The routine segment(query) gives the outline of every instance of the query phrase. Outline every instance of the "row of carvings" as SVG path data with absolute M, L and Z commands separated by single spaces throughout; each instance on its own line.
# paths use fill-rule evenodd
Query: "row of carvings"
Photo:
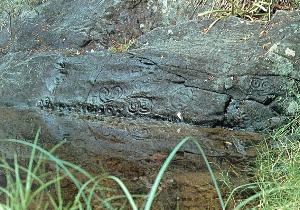
M 113 101 L 106 103 L 101 103 L 97 105 L 86 103 L 69 104 L 63 103 L 53 103 L 49 97 L 38 101 L 37 106 L 42 109 L 61 111 L 77 112 L 84 113 L 95 113 L 111 115 L 117 115 L 121 114 L 125 115 L 125 111 L 130 114 L 151 115 L 153 108 L 153 104 L 151 99 L 145 98 L 133 98 L 128 100 L 124 103 L 117 103 Z
M 88 113 L 92 113 L 117 116 L 139 115 L 148 116 L 157 116 L 153 109 L 154 109 L 155 105 L 150 97 L 144 97 L 140 96 L 128 97 L 128 93 L 124 85 L 108 85 L 106 86 L 94 88 L 90 93 L 85 103 L 70 104 L 62 103 L 53 103 L 49 97 L 41 100 L 36 105 L 42 109 L 54 110 L 63 112 L 66 111 L 71 112 Z M 168 108 L 170 105 L 175 112 L 181 111 L 190 105 L 191 101 L 193 101 L 195 97 L 193 88 L 181 86 L 176 89 L 174 88 L 172 92 L 169 96 L 165 95 L 164 97 L 169 98 L 169 104 L 165 104 Z M 266 78 L 254 77 L 252 78 L 246 78 L 245 82 L 248 84 L 241 88 L 245 90 L 245 94 L 252 94 L 265 95 L 278 89 L 282 89 L 282 87 L 275 87 L 274 83 Z M 165 120 L 174 121 L 173 117 L 163 116 L 156 117 Z
M 232 78 L 238 79 L 239 82 L 234 85 L 239 86 L 238 88 L 242 90 L 246 95 L 250 94 L 261 95 L 266 95 L 274 93 L 274 91 L 278 92 L 283 90 L 285 85 L 283 81 L 277 80 L 275 83 L 274 78 L 270 77 L 251 77 L 245 76 L 247 80 L 239 79 L 233 76 Z M 89 98 L 93 104 L 101 102 L 104 103 L 117 100 L 128 97 L 132 93 L 129 93 L 127 86 L 123 85 L 109 85 L 96 88 L 90 93 Z M 189 101 L 193 99 L 193 91 L 189 88 L 183 86 L 175 89 L 171 90 L 170 97 L 171 104 L 174 108 L 178 108 L 178 107 L 187 105 Z M 140 86 L 138 91 L 142 90 Z

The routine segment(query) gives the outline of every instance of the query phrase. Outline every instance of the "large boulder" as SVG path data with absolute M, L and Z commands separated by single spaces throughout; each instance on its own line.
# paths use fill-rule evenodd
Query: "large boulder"
M 245 21 L 234 17 L 219 21 L 210 27 L 213 20 L 187 21 L 170 25 L 161 11 L 160 15 L 162 26 L 154 29 L 139 37 L 136 44 L 127 52 L 116 54 L 98 46 L 100 38 L 91 38 L 92 34 L 113 31 L 120 24 L 123 28 L 132 26 L 126 21 L 120 23 L 107 14 L 121 10 L 122 1 L 68 1 L 54 0 L 41 5 L 36 12 L 22 14 L 15 22 L 17 29 L 9 47 L 2 52 L 0 70 L 0 99 L 2 131 L 0 137 L 7 138 L 14 136 L 29 139 L 29 135 L 23 135 L 19 127 L 27 126 L 27 122 L 34 122 L 35 126 L 41 125 L 46 132 L 45 139 L 54 141 L 64 139 L 83 141 L 86 146 L 93 145 L 91 139 L 95 138 L 101 147 L 90 147 L 102 151 L 130 151 L 136 155 L 137 148 L 149 149 L 149 145 L 143 147 L 136 143 L 124 144 L 134 138 L 136 131 L 142 141 L 149 141 L 155 150 L 161 147 L 154 143 L 157 138 L 151 135 L 157 131 L 134 126 L 120 131 L 114 127 L 120 120 L 125 124 L 146 124 L 153 128 L 158 124 L 167 126 L 171 124 L 177 130 L 186 126 L 222 127 L 250 131 L 262 131 L 270 129 L 282 122 L 286 116 L 297 111 L 297 97 L 281 101 L 296 86 L 299 79 L 299 11 L 278 13 L 268 25 Z M 105 137 L 107 129 L 120 134 L 122 144 L 116 144 L 113 137 Z M 176 141 L 169 136 L 159 143 L 171 148 Z M 5 43 L 7 36 L 5 27 L 0 34 L 1 43 Z M 96 139 L 91 126 L 83 126 L 84 121 L 98 128 Z M 112 128 L 101 130 L 103 117 L 107 125 L 113 124 Z M 22 113 L 22 121 L 8 116 Z M 163 8 L 161 2 L 157 2 L 157 8 Z M 129 15 L 138 18 L 141 13 Z M 138 8 L 146 2 L 130 9 Z M 143 136 L 150 132 L 150 137 Z M 16 128 L 11 129 L 8 125 Z
M 141 1 L 121 0 L 104 0 L 100 1 L 82 0 L 69 1 L 61 0 L 49 0 L 42 4 L 40 0 L 34 9 L 26 8 L 19 17 L 14 18 L 12 22 L 12 40 L 10 39 L 8 26 L 1 31 L 0 45 L 5 51 L 11 49 L 18 51 L 44 49 L 44 50 L 74 48 L 95 48 L 99 50 L 109 47 L 117 43 L 122 43 L 129 40 L 134 39 L 151 30 L 158 27 L 171 25 L 193 19 L 199 19 L 196 13 L 209 9 L 211 3 L 198 3 L 193 0 L 184 1 L 178 0 Z M 5 18 L 9 21 L 9 16 Z

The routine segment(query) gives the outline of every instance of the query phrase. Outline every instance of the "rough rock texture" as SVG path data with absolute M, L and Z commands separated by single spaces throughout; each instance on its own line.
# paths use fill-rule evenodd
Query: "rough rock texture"
M 104 16 L 120 10 L 122 5 L 132 2 L 107 1 L 99 2 L 89 1 L 79 8 L 79 2 L 54 0 L 41 5 L 35 13 L 24 14 L 15 23 L 17 28 L 15 37 L 1 57 L 0 75 L 1 93 L 0 107 L 15 110 L 29 110 L 42 116 L 49 115 L 49 119 L 54 117 L 92 120 L 97 122 L 104 116 L 112 116 L 116 118 L 135 120 L 141 119 L 162 122 L 181 123 L 213 127 L 218 126 L 251 131 L 259 131 L 268 129 L 279 124 L 287 113 L 295 111 L 293 98 L 289 98 L 287 104 L 278 103 L 278 99 L 283 97 L 299 82 L 299 12 L 288 13 L 284 12 L 278 13 L 271 22 L 266 25 L 258 23 L 250 23 L 234 17 L 217 22 L 209 31 L 206 30 L 213 20 L 191 21 L 155 29 L 140 37 L 134 47 L 128 52 L 116 54 L 89 44 L 95 40 L 90 38 L 92 30 L 98 30 L 95 23 L 109 21 L 109 25 L 101 25 L 101 30 L 109 31 L 108 26 L 117 27 L 118 23 L 110 16 Z M 39 123 L 55 132 L 53 120 L 42 119 Z M 166 26 L 169 15 L 159 19 Z M 157 3 L 161 16 L 164 12 L 160 6 L 165 4 Z M 126 21 L 119 24 L 125 27 L 130 27 Z M 147 3 L 141 1 L 136 6 L 141 7 Z M 57 139 L 62 139 L 63 135 L 52 135 Z M 140 17 L 128 13 L 125 17 Z M 5 28 L 0 39 L 5 39 Z
M 28 109 L 18 110 L 14 108 L 1 108 L 0 133 L 0 139 L 12 138 L 23 139 L 31 139 L 35 134 L 38 125 L 45 128 L 41 135 L 41 139 L 48 140 L 43 143 L 53 143 L 54 140 L 66 140 L 66 145 L 77 147 L 79 151 L 86 151 L 90 154 L 109 154 L 114 150 L 114 156 L 123 157 L 134 160 L 144 158 L 146 159 L 157 151 L 167 152 L 177 144 L 179 140 L 187 136 L 190 136 L 197 140 L 199 140 L 207 152 L 207 156 L 234 158 L 239 159 L 245 157 L 255 157 L 255 152 L 253 145 L 257 144 L 262 136 L 258 134 L 246 132 L 228 131 L 222 128 L 216 129 L 204 128 L 183 124 L 179 124 L 159 122 L 151 120 L 138 120 L 110 117 L 94 117 L 90 116 L 85 118 L 81 117 L 78 118 L 54 115 L 41 111 L 37 111 Z M 200 153 L 192 143 L 183 148 L 181 151 L 197 154 Z M 4 153 L 14 154 L 8 151 Z
M 51 144 L 66 140 L 64 150 L 69 158 L 87 162 L 92 169 L 93 158 L 98 157 L 112 169 L 116 165 L 109 165 L 111 158 L 117 158 L 112 164 L 120 163 L 123 169 L 129 161 L 141 166 L 145 163 L 160 163 L 169 151 L 184 137 L 191 136 L 199 141 L 208 156 L 218 162 L 225 160 L 233 162 L 247 161 L 255 155 L 254 145 L 258 143 L 262 136 L 252 131 L 265 131 L 278 125 L 289 115 L 298 111 L 298 99 L 291 92 L 297 88 L 300 77 L 300 44 L 300 12 L 278 12 L 269 24 L 251 23 L 234 17 L 216 22 L 214 26 L 207 30 L 214 20 L 196 21 L 196 13 L 201 9 L 201 1 L 132 1 L 50 0 L 46 3 L 39 5 L 36 11 L 25 12 L 13 22 L 14 37 L 10 37 L 6 27 L 0 33 L 0 139 L 14 138 L 21 139 L 32 139 L 38 127 L 42 127 L 41 139 L 44 144 Z M 137 43 L 127 52 L 116 54 L 106 50 L 109 46 L 137 37 Z M 9 156 L 15 151 L 25 157 L 31 152 L 1 141 L 1 151 Z M 181 154 L 199 154 L 192 143 L 181 149 Z M 190 189 L 190 183 L 179 178 L 176 181 L 180 189 Z M 182 194 L 187 209 L 199 204 L 189 203 L 190 195 Z M 198 187 L 192 186 L 196 193 L 202 190 L 202 181 Z M 209 199 L 216 198 L 214 193 Z M 201 168 L 205 167 L 203 161 Z
M 128 40 L 136 38 L 142 34 L 160 26 L 165 26 L 193 19 L 198 19 L 197 14 L 201 11 L 207 10 L 210 6 L 210 2 L 197 1 L 193 0 L 160 0 L 156 1 L 136 0 L 77 0 L 73 1 L 57 0 L 48 0 L 45 4 L 41 4 L 32 11 L 24 11 L 20 17 L 13 21 L 14 43 L 10 42 L 8 30 L 1 30 L 0 47 L 7 51 L 8 45 L 12 45 L 14 50 L 31 50 L 42 49 L 89 48 L 95 48 L 99 50 L 118 43 L 123 43 Z
M 280 116 L 285 114 L 284 106 L 278 103 L 278 98 L 285 97 L 288 91 L 292 89 L 299 79 L 299 38 L 298 12 L 289 15 L 290 21 L 284 24 L 278 16 L 269 24 L 265 27 L 257 23 L 248 23 L 236 18 L 232 18 L 218 23 L 206 34 L 202 31 L 211 21 L 196 22 L 192 21 L 169 27 L 156 29 L 146 34 L 139 39 L 136 47 L 128 52 L 120 54 L 114 54 L 105 51 L 87 52 L 74 52 L 66 50 L 30 51 L 10 52 L 1 56 L 1 106 L 27 107 L 40 109 L 58 114 L 73 115 L 110 115 L 119 117 L 144 118 L 166 121 L 186 123 L 213 127 L 220 126 L 253 131 L 264 130 L 280 123 Z M 283 13 L 280 18 L 286 18 L 287 13 Z M 19 47 L 27 46 L 20 42 Z M 50 37 L 55 38 L 50 32 Z

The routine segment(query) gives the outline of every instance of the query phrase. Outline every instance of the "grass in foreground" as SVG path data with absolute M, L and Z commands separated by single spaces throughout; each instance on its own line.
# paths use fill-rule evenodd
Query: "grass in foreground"
M 257 178 L 257 182 L 260 189 L 260 197 L 258 207 L 261 209 L 284 209 L 288 210 L 299 209 L 300 203 L 300 193 L 299 189 L 300 183 L 300 122 L 300 116 L 296 117 L 287 124 L 276 131 L 273 135 L 271 140 L 263 146 L 259 154 L 257 163 L 258 165 Z
M 0 187 L 0 196 L 3 200 L 0 204 L 0 209 L 26 210 L 29 209 L 75 209 L 93 209 L 93 204 L 97 199 L 97 203 L 108 209 L 115 209 L 110 202 L 116 199 L 124 199 L 128 201 L 130 206 L 133 210 L 141 209 L 150 210 L 157 193 L 159 185 L 167 168 L 179 149 L 190 140 L 196 145 L 205 161 L 212 178 L 213 183 L 216 188 L 222 209 L 226 209 L 215 177 L 207 159 L 201 147 L 196 141 L 189 138 L 183 139 L 174 149 L 170 154 L 162 166 L 148 195 L 144 196 L 145 200 L 144 204 L 139 208 L 134 199 L 135 196 L 131 195 L 127 188 L 119 178 L 112 176 L 104 176 L 92 177 L 89 173 L 77 166 L 56 157 L 52 154 L 59 145 L 55 147 L 49 152 L 38 146 L 39 130 L 33 143 L 29 143 L 25 141 L 13 139 L 0 140 L 3 141 L 24 145 L 32 148 L 31 156 L 26 167 L 22 166 L 18 161 L 16 154 L 12 165 L 8 164 L 3 157 L 0 167 L 6 176 L 7 185 Z M 65 204 L 62 191 L 61 182 L 66 178 L 72 181 L 79 191 L 73 200 Z M 105 179 L 109 179 L 114 181 L 119 185 L 125 196 L 119 196 L 106 198 L 104 193 L 112 191 L 112 189 L 107 189 L 101 186 L 100 182 Z M 56 171 L 55 176 L 48 174 L 45 170 L 45 164 L 50 163 L 54 164 Z M 85 182 L 80 179 L 76 178 L 75 173 L 85 177 Z M 144 197 L 142 195 L 135 197 Z
M 0 199 L 1 197 L 0 209 L 9 210 L 47 209 L 57 209 L 61 210 L 66 209 L 92 209 L 92 200 L 101 202 L 107 209 L 112 209 L 111 205 L 104 199 L 104 193 L 112 190 L 101 187 L 99 181 L 106 178 L 105 176 L 93 177 L 83 169 L 69 162 L 61 160 L 52 154 L 59 145 L 55 147 L 50 151 L 45 150 L 37 144 L 40 131 L 39 130 L 33 143 L 26 142 L 21 140 L 11 139 L 0 140 L 0 141 L 23 145 L 31 148 L 31 155 L 25 167 L 20 163 L 16 154 L 15 153 L 13 163 L 8 163 L 5 158 L 2 158 L 0 164 L 0 170 L 5 176 L 6 183 L 0 187 Z M 77 187 L 78 192 L 72 201 L 65 203 L 63 198 L 61 182 L 66 179 L 70 181 Z M 52 164 L 54 167 L 54 174 L 47 171 L 45 169 L 48 164 Z M 84 181 L 82 181 L 75 176 L 75 174 L 79 174 L 84 177 Z
M 148 195 L 143 195 L 133 196 L 121 180 L 117 177 L 104 175 L 94 177 L 81 168 L 69 162 L 61 160 L 52 154 L 59 145 L 55 147 L 50 151 L 46 151 L 37 144 L 40 130 L 37 134 L 33 143 L 12 139 L 0 140 L 24 145 L 32 148 L 31 155 L 26 167 L 19 164 L 16 154 L 13 163 L 8 164 L 3 157 L 0 165 L 0 169 L 6 176 L 7 185 L 0 187 L 0 209 L 9 210 L 46 209 L 65 210 L 90 209 L 94 209 L 95 205 L 108 209 L 117 209 L 112 203 L 115 199 L 124 201 L 119 209 L 125 208 L 129 202 L 130 209 L 136 210 L 141 209 L 150 210 L 157 195 L 159 185 L 170 163 L 180 148 L 185 144 L 190 141 L 197 147 L 205 162 L 218 196 L 221 210 L 228 209 L 231 201 L 236 193 L 246 189 L 254 189 L 256 193 L 230 208 L 235 210 L 251 208 L 254 209 L 297 209 L 300 205 L 300 193 L 299 189 L 300 179 L 300 143 L 289 138 L 295 134 L 298 135 L 300 131 L 300 122 L 298 117 L 290 123 L 276 132 L 273 136 L 277 143 L 267 143 L 263 148 L 258 158 L 257 181 L 233 189 L 233 190 L 226 201 L 222 195 L 216 178 L 205 155 L 203 150 L 197 141 L 187 137 L 182 140 L 171 152 L 161 167 Z M 61 184 L 64 179 L 70 180 L 77 188 L 77 193 L 73 200 L 65 202 Z M 116 182 L 123 191 L 124 195 L 105 197 L 114 190 L 103 187 L 101 183 L 105 178 Z M 45 164 L 52 163 L 54 166 L 54 175 L 45 170 Z M 145 202 L 140 206 L 138 206 L 135 199 L 136 197 L 143 198 Z M 76 178 L 79 173 L 84 179 Z

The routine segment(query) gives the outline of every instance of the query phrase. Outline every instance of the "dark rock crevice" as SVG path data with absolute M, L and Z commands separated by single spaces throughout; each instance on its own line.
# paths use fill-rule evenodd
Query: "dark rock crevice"
M 260 132 L 272 128 L 280 123 L 281 119 L 291 115 L 286 110 L 290 112 L 297 101 L 293 96 L 282 106 L 277 103 L 278 98 L 285 98 L 290 89 L 299 81 L 299 36 L 296 29 L 299 28 L 299 12 L 283 13 L 276 16 L 267 27 L 259 23 L 249 23 L 237 18 L 229 18 L 218 22 L 206 34 L 202 31 L 214 20 L 194 21 L 187 21 L 191 15 L 190 11 L 183 14 L 184 9 L 189 8 L 185 1 L 169 1 L 169 5 L 162 5 L 160 1 L 115 1 L 105 0 L 101 2 L 75 0 L 71 2 L 54 0 L 42 6 L 41 13 L 29 18 L 25 14 L 15 26 L 18 39 L 14 40 L 11 47 L 5 50 L 5 55 L 0 58 L 0 98 L 1 120 L 0 135 L 6 137 L 11 135 L 29 138 L 33 136 L 23 127 L 28 126 L 32 132 L 40 124 L 47 135 L 42 136 L 47 140 L 56 140 L 67 138 L 69 143 L 96 154 L 117 153 L 121 155 L 132 153 L 132 157 L 146 156 L 157 151 L 168 150 L 176 144 L 179 138 L 190 135 L 199 137 L 209 154 L 229 154 L 235 157 L 242 156 L 243 150 L 224 146 L 224 139 L 231 135 L 227 133 L 217 139 L 206 134 L 203 127 L 209 127 L 219 131 L 217 127 L 231 128 L 237 130 Z M 114 43 L 121 44 L 133 37 L 138 39 L 128 52 L 116 54 L 104 49 Z M 0 32 L 0 47 L 4 48 L 7 43 L 7 34 Z M 232 145 L 240 145 L 229 139 Z M 186 151 L 194 151 L 192 147 Z
M 91 44 L 93 40 L 91 39 L 87 39 L 89 40 L 86 40 L 78 47 L 83 48 L 84 48 L 88 46 L 90 45 L 88 44 Z

